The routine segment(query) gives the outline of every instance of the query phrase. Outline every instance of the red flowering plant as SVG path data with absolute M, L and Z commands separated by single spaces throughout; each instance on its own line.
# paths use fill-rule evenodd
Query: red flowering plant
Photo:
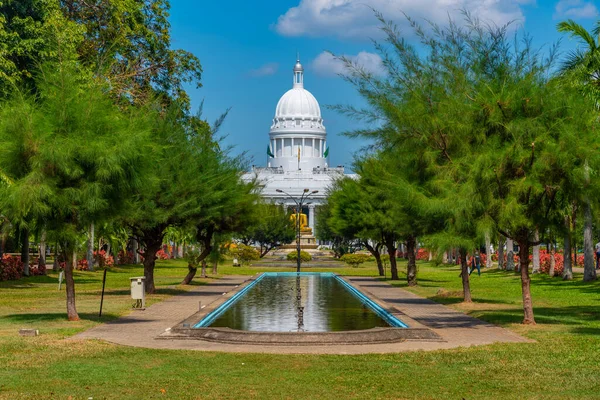
M 540 252 L 540 271 L 543 273 L 549 273 L 550 269 L 550 261 L 551 255 L 543 248 Z M 564 257 L 563 253 L 556 252 L 554 255 L 555 261 L 555 265 L 554 272 L 555 276 L 561 276 L 564 270 Z
M 5 253 L 0 261 L 0 281 L 12 280 L 16 280 L 20 279 L 23 275 L 23 271 L 24 271 L 20 256 L 11 256 Z
M 127 252 L 123 250 L 120 250 L 118 254 L 118 264 L 121 265 L 128 264 L 132 264 L 134 260 L 134 256 L 133 252 L 129 251 Z
M 114 265 L 114 257 L 109 254 L 107 254 L 105 250 L 101 250 L 99 251 L 95 251 L 94 253 L 94 257 L 95 261 L 99 268 L 109 267 Z
M 424 248 L 419 248 L 417 252 L 416 258 L 417 260 L 421 260 L 428 261 L 429 259 L 429 250 Z
M 158 251 L 156 255 L 158 259 L 165 260 L 169 259 L 169 255 L 162 249 Z
M 85 271 L 89 270 L 89 268 L 87 259 L 83 258 L 85 259 L 82 259 L 78 260 L 77 264 L 76 269 L 81 271 Z
M 29 272 L 31 276 L 38 276 L 45 275 L 46 273 L 46 267 L 44 263 L 44 265 L 40 265 L 39 261 L 40 261 L 39 257 L 34 259 L 30 260 L 30 265 Z

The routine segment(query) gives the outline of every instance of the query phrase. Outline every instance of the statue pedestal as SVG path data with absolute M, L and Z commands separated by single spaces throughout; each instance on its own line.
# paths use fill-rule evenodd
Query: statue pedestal
M 312 231 L 309 233 L 301 233 L 300 240 L 300 246 L 301 250 L 312 250 L 317 249 L 318 245 L 317 245 L 315 236 L 312 235 Z M 287 244 L 280 247 L 282 249 L 296 249 L 296 242 L 294 241 L 293 243 Z

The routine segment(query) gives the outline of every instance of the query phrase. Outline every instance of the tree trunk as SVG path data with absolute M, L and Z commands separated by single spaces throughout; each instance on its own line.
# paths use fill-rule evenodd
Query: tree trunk
M 513 271 L 514 269 L 514 252 L 513 254 L 514 249 L 513 240 L 509 238 L 508 237 L 506 242 L 507 250 L 507 255 L 506 270 L 509 271 Z
M 407 253 L 408 255 L 407 276 L 407 280 L 408 286 L 417 286 L 417 277 L 416 256 L 415 252 L 416 248 L 416 237 L 409 237 L 406 242 Z
M 472 301 L 470 286 L 467 255 L 467 250 L 463 248 L 459 249 L 461 261 L 461 273 L 463 290 L 463 294 L 464 302 L 471 303 Z
M 370 245 L 368 241 L 364 240 L 363 243 L 369 252 L 375 257 L 378 270 L 379 274 L 379 276 L 384 276 L 384 270 L 381 258 L 381 255 L 379 251 L 377 246 L 374 247 Z
M 23 272 L 25 276 L 30 276 L 29 259 L 29 230 L 24 227 L 21 231 L 21 238 L 22 242 L 21 253 L 21 260 L 23 264 Z
M 53 269 L 54 272 L 58 272 L 60 268 L 59 261 L 59 252 L 60 254 L 58 243 L 56 243 L 55 246 L 54 254 Z
M 201 268 L 201 277 L 205 278 L 207 277 L 206 270 L 206 263 L 202 263 Z
M 563 256 L 564 264 L 563 272 L 562 276 L 563 280 L 573 280 L 572 263 L 571 265 L 572 260 L 571 255 L 572 257 L 571 244 L 571 235 L 570 218 L 565 216 L 565 222 L 566 230 L 564 238 L 564 258 Z
M 134 237 L 130 240 L 132 240 L 131 245 L 132 246 L 133 260 L 132 260 L 134 264 L 139 264 L 140 260 L 139 257 L 139 244 L 136 238 Z
M 193 267 L 192 265 L 188 264 L 188 273 L 182 282 L 183 285 L 187 285 L 191 283 L 197 272 L 197 267 Z
M 218 270 L 218 260 L 215 260 L 213 263 L 212 269 L 212 273 L 213 275 L 217 275 L 218 273 L 217 268 Z
M 530 287 L 529 264 L 529 244 L 527 232 L 522 232 L 519 236 L 517 242 L 519 246 L 520 268 L 522 287 L 522 292 L 524 316 L 523 324 L 535 325 Z
M 94 249 L 94 234 L 95 232 L 94 223 L 91 223 L 89 228 L 88 235 L 87 245 L 86 258 L 88 265 L 89 272 L 90 271 L 94 271 L 94 257 L 93 253 Z
M 539 273 L 540 267 L 540 245 L 538 244 L 534 246 L 533 247 L 533 258 L 532 256 L 533 266 L 532 273 L 536 274 Z M 536 229 L 534 233 L 534 240 L 535 242 L 539 241 L 539 231 Z
M 38 268 L 41 269 L 45 270 L 46 262 L 46 241 L 47 235 L 45 230 L 42 230 L 40 237 L 39 249 Z
M 597 279 L 595 267 L 594 256 L 594 248 L 592 230 L 592 212 L 590 202 L 586 200 L 584 207 L 584 274 L 583 281 L 592 281 Z
M 571 218 L 571 223 L 572 227 L 571 234 L 571 247 L 573 255 L 573 261 L 571 265 L 574 267 L 577 267 L 577 245 L 576 236 L 573 236 L 573 231 L 576 231 L 576 227 L 577 207 L 574 207 Z
M 442 263 L 444 264 L 448 264 L 448 253 L 449 252 L 445 251 L 442 256 Z
M 554 244 L 551 245 L 550 256 L 550 260 L 549 275 L 550 277 L 554 277 L 555 273 L 555 267 L 556 263 L 555 256 L 555 248 Z
M 504 247 L 506 243 L 506 239 L 502 236 L 500 236 L 497 252 L 498 252 L 498 269 L 505 269 L 504 256 Z
M 486 268 L 491 269 L 492 265 L 491 248 L 491 241 L 490 234 L 486 232 L 485 236 L 485 240 L 486 250 L 485 255 L 486 253 Z
M 80 319 L 77 312 L 76 308 L 75 299 L 75 289 L 73 271 L 74 267 L 73 262 L 73 255 L 76 253 L 73 251 L 65 252 L 63 253 L 65 260 L 65 266 L 64 270 L 65 280 L 66 293 L 67 297 L 67 313 L 69 321 L 77 321 Z
M 396 254 L 396 247 L 394 246 L 394 242 L 393 238 L 385 238 L 385 245 L 386 245 L 390 261 L 391 280 L 399 280 L 397 265 Z
M 145 281 L 145 291 L 150 294 L 155 292 L 154 275 L 155 262 L 157 258 L 156 254 L 161 248 L 163 236 L 162 233 L 163 229 L 156 228 L 144 233 L 144 237 L 143 242 L 145 246 L 143 254 L 144 262 L 143 260 Z

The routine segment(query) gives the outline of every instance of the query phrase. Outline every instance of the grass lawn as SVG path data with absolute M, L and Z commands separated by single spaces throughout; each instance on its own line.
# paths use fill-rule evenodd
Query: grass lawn
M 391 399 L 416 398 L 474 399 L 481 398 L 510 399 L 533 398 L 537 399 L 600 398 L 600 282 L 582 283 L 579 274 L 572 283 L 537 275 L 533 277 L 532 290 L 537 326 L 522 327 L 520 280 L 515 274 L 493 270 L 471 276 L 474 304 L 466 306 L 460 302 L 460 283 L 458 268 L 420 263 L 419 268 L 419 286 L 410 291 L 449 305 L 472 315 L 503 326 L 538 341 L 530 344 L 501 344 L 441 351 L 396 354 L 347 356 L 230 354 L 141 349 L 118 346 L 97 341 L 68 341 L 64 338 L 127 312 L 133 301 L 129 297 L 129 277 L 143 275 L 140 266 L 115 267 L 109 272 L 102 320 L 98 316 L 102 272 L 76 272 L 77 307 L 82 320 L 78 322 L 66 322 L 64 289 L 57 291 L 57 274 L 0 283 L 0 399 L 36 398 L 83 399 L 156 399 L 323 398 Z M 187 289 L 178 284 L 188 270 L 182 261 L 164 261 L 159 263 L 156 273 L 157 294 L 147 299 L 150 304 Z M 358 268 L 337 268 L 335 272 L 350 275 L 374 275 L 377 269 L 368 263 Z M 259 268 L 220 267 L 221 274 L 256 274 Z M 36 338 L 19 337 L 17 331 L 22 327 L 39 328 L 42 334 Z M 202 284 L 208 280 L 197 279 L 195 284 Z M 290 267 L 267 270 L 294 270 Z M 396 282 L 398 286 L 405 288 L 404 282 Z

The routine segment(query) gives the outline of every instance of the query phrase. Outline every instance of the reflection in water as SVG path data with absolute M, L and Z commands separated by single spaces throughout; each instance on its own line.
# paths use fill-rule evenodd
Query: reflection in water
M 267 276 L 262 279 L 209 326 L 216 327 L 227 327 L 240 330 L 281 332 L 298 331 L 319 332 L 369 329 L 375 327 L 390 327 L 387 323 L 351 293 L 333 276 L 304 275 L 300 276 Z

